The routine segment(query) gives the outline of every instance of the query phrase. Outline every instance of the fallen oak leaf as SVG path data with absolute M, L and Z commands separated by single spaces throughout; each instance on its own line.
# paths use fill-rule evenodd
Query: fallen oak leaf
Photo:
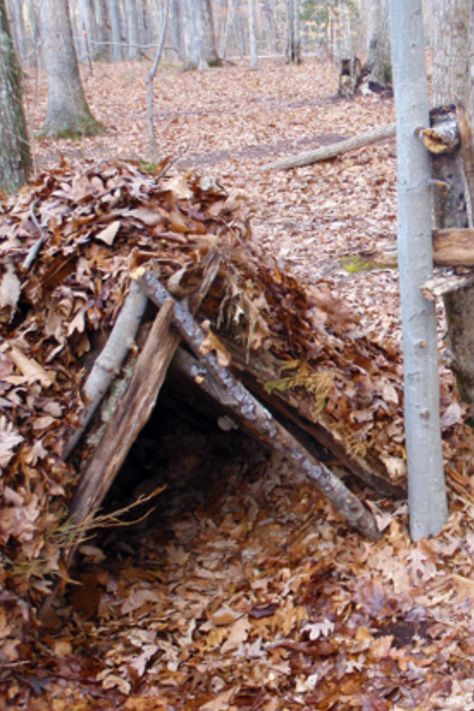
M 235 686 L 223 692 L 216 697 L 210 701 L 204 704 L 199 707 L 199 711 L 224 711 L 227 709 L 230 702 L 232 698 L 239 688 L 238 686 Z
M 113 222 L 108 225 L 94 236 L 96 240 L 97 239 L 103 242 L 108 246 L 112 246 L 113 243 L 121 225 L 121 222 L 118 220 Z

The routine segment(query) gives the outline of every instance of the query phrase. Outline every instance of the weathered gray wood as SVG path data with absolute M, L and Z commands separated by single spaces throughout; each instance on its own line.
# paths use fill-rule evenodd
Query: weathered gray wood
M 217 356 L 213 353 L 206 353 L 204 332 L 198 327 L 189 311 L 182 304 L 175 302 L 173 316 L 173 323 L 180 334 L 201 361 L 197 368 L 196 377 L 211 378 L 215 381 L 214 386 L 220 389 L 221 402 L 254 436 L 283 455 L 295 464 L 313 481 L 350 525 L 363 534 L 373 539 L 378 537 L 378 530 L 372 515 L 338 478 L 323 464 L 315 460 L 305 449 L 300 442 L 276 421 L 268 410 L 256 400 L 232 374 L 229 369 L 220 365 Z M 154 273 L 138 269 L 133 276 L 142 287 L 147 295 L 156 305 L 161 306 L 168 302 L 170 295 Z
M 127 354 L 135 341 L 136 334 L 146 306 L 147 300 L 142 292 L 133 281 L 122 308 L 106 343 L 87 378 L 83 390 L 83 394 L 87 404 L 85 410 L 81 413 L 79 425 L 71 435 L 65 446 L 63 454 L 64 459 L 68 458 L 81 438 L 112 382 L 117 375 Z
M 425 51 L 421 0 L 390 0 L 390 18 L 397 126 L 398 249 L 403 332 L 405 433 L 408 469 L 410 528 L 414 541 L 438 533 L 447 519 L 447 505 L 443 467 L 439 410 L 439 386 L 436 319 L 435 304 L 422 296 L 421 287 L 432 276 L 433 262 L 432 252 L 430 179 L 431 167 L 428 153 L 416 134 L 419 127 L 428 126 L 429 116 L 424 61 Z
M 262 170 L 273 169 L 289 169 L 304 166 L 331 159 L 350 151 L 374 144 L 395 135 L 395 124 L 391 124 L 385 126 L 379 127 L 365 133 L 336 143 L 330 146 L 326 146 L 312 151 L 303 153 L 298 155 L 278 160 L 263 166 Z

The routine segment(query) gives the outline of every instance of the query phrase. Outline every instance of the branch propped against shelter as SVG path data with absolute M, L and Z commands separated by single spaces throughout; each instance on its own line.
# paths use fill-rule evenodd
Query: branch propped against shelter
M 291 461 L 311 479 L 350 525 L 364 535 L 372 539 L 378 538 L 379 534 L 374 518 L 353 493 L 323 464 L 315 459 L 294 436 L 279 423 L 271 414 L 232 374 L 228 368 L 220 364 L 217 356 L 212 352 L 206 352 L 205 335 L 184 305 L 174 302 L 172 317 L 173 322 L 180 335 L 193 351 L 200 361 L 196 366 L 196 377 L 204 383 L 207 379 L 209 389 L 218 395 L 219 401 L 253 436 Z M 153 272 L 140 269 L 133 275 L 150 299 L 160 308 L 169 303 L 170 295 Z

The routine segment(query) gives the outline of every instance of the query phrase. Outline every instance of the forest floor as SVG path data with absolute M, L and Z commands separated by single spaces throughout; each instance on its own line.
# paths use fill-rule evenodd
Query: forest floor
M 245 438 L 221 444 L 203 430 L 201 445 L 196 444 L 196 428 L 183 417 L 175 425 L 171 448 L 187 449 L 202 459 L 185 484 L 175 478 L 152 517 L 133 529 L 120 529 L 83 550 L 89 557 L 75 574 L 76 581 L 45 638 L 36 666 L 17 675 L 8 695 L 15 707 L 34 710 L 141 709 L 224 711 L 230 709 L 278 711 L 298 709 L 386 711 L 390 709 L 474 709 L 474 484 L 470 466 L 450 476 L 450 518 L 441 535 L 414 545 L 407 534 L 407 503 L 376 500 L 373 492 L 357 490 L 376 515 L 384 537 L 372 544 L 344 527 L 317 491 L 283 461 L 270 459 Z M 341 264 L 342 257 L 395 241 L 395 144 L 393 140 L 323 163 L 291 171 L 263 171 L 260 166 L 274 159 L 315 148 L 393 121 L 393 101 L 365 96 L 352 101 L 336 99 L 337 73 L 332 65 L 311 60 L 296 68 L 269 61 L 254 73 L 239 65 L 198 73 L 161 70 L 156 81 L 157 139 L 162 155 L 178 159 L 172 170 L 198 170 L 215 176 L 223 186 L 245 192 L 253 229 L 259 240 L 304 282 L 331 290 L 358 312 L 366 334 L 378 341 L 400 337 L 397 271 L 390 270 L 346 272 Z M 147 163 L 145 84 L 146 64 L 117 65 L 98 64 L 85 80 L 88 100 L 106 132 L 80 142 L 33 139 L 37 167 L 52 166 L 62 156 L 75 161 L 125 158 Z M 39 128 L 45 105 L 45 85 L 29 77 L 27 103 L 33 133 Z

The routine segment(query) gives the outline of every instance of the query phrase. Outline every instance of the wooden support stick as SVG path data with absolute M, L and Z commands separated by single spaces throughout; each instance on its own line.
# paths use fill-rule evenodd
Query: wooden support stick
M 130 348 L 134 345 L 137 331 L 144 312 L 147 301 L 146 297 L 133 281 L 129 291 L 119 315 L 104 347 L 97 359 L 85 383 L 83 390 L 87 405 L 80 417 L 80 424 L 71 435 L 65 446 L 63 454 L 64 459 L 68 458 L 78 443 L 115 377 L 116 377 Z
M 377 128 L 360 135 L 315 150 L 275 161 L 266 165 L 262 166 L 262 170 L 279 169 L 289 169 L 304 166 L 331 159 L 350 151 L 358 149 L 381 141 L 388 138 L 395 136 L 395 123 Z
M 197 326 L 189 310 L 180 303 L 175 302 L 172 318 L 176 329 L 201 361 L 201 372 L 196 373 L 197 377 L 212 378 L 218 385 L 222 404 L 258 439 L 290 460 L 315 482 L 318 487 L 353 528 L 370 538 L 375 539 L 380 537 L 374 518 L 353 493 L 323 464 L 310 455 L 297 439 L 275 420 L 269 411 L 258 402 L 232 374 L 226 367 L 220 365 L 214 352 L 206 353 L 204 332 Z M 169 302 L 170 295 L 153 272 L 139 269 L 133 275 L 150 299 L 160 307 Z

